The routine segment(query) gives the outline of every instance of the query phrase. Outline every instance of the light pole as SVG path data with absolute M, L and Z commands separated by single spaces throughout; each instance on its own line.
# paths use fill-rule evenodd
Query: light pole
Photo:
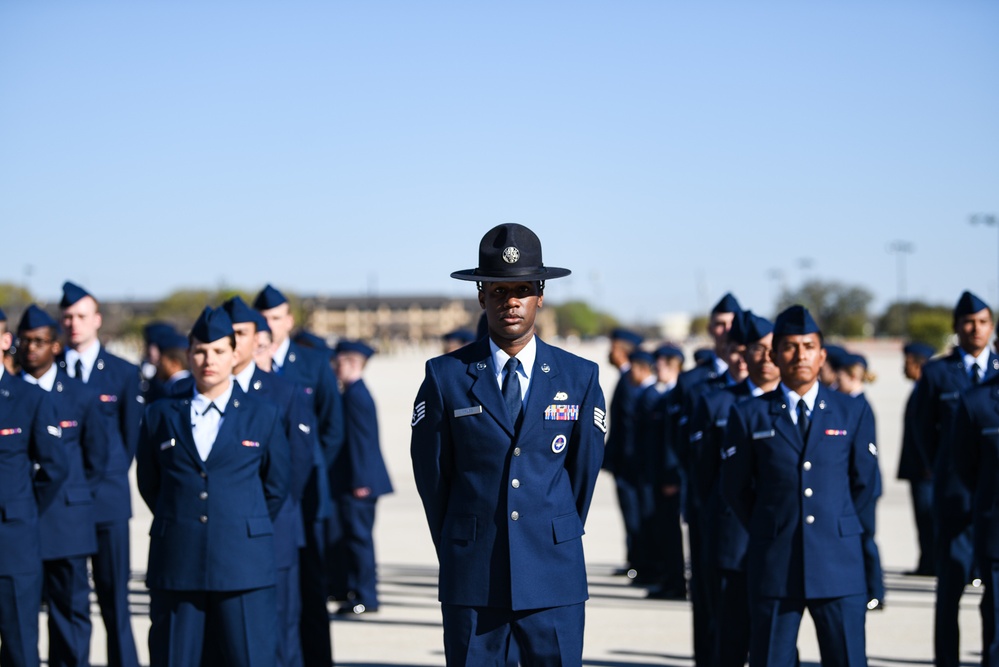
M 901 240 L 896 240 L 887 244 L 886 251 L 891 254 L 895 254 L 897 259 L 897 284 L 898 302 L 902 310 L 902 327 L 904 335 L 908 335 L 909 306 L 906 299 L 906 285 L 905 256 L 914 252 L 914 244 L 910 242 Z
M 999 229 L 999 223 L 995 214 L 974 214 L 969 217 L 969 220 L 972 225 L 982 224 L 988 226 L 995 226 Z M 997 296 L 999 296 L 999 282 L 997 282 Z

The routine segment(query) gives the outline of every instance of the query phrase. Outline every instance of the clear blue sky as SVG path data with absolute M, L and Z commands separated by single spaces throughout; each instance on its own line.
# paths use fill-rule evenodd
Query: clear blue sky
M 907 259 L 908 295 L 949 304 L 967 287 L 996 304 L 999 228 L 969 225 L 969 214 L 999 212 L 999 4 L 991 1 L 653 2 L 212 1 L 145 2 L 5 0 L 0 15 L 0 281 L 26 282 L 39 298 L 56 300 L 63 279 L 73 279 L 103 298 L 158 298 L 179 287 L 230 285 L 254 291 L 266 282 L 303 294 L 470 294 L 473 285 L 449 279 L 449 272 L 475 266 L 479 237 L 496 223 L 521 222 L 541 235 L 547 264 L 572 268 L 574 276 L 548 284 L 549 300 L 581 298 L 628 321 L 651 321 L 660 313 L 706 309 L 727 289 L 756 311 L 771 312 L 780 270 L 791 287 L 810 277 L 864 284 L 876 294 L 878 309 L 897 296 L 896 259 L 885 247 L 898 238 L 915 244 Z

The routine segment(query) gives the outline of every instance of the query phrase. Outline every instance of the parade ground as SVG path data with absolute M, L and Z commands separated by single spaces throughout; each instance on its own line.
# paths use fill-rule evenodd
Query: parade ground
M 440 609 L 436 591 L 437 561 L 410 469 L 409 438 L 412 403 L 423 377 L 424 360 L 438 352 L 430 348 L 389 351 L 371 358 L 365 378 L 377 404 L 382 447 L 396 492 L 379 500 L 376 523 L 376 547 L 379 564 L 381 607 L 377 613 L 348 618 L 333 615 L 338 605 L 330 604 L 335 661 L 342 667 L 394 667 L 408 665 L 444 665 Z M 877 538 L 886 575 L 887 592 L 884 611 L 868 613 L 867 651 L 872 667 L 893 667 L 933 664 L 933 579 L 903 575 L 916 566 L 916 540 L 907 484 L 896 480 L 903 408 L 912 386 L 903 376 L 900 342 L 869 342 L 846 346 L 867 356 L 877 380 L 866 391 L 877 418 L 878 448 L 885 489 L 877 510 Z M 688 666 L 693 664 L 690 603 L 644 599 L 645 591 L 613 573 L 624 564 L 624 535 L 611 476 L 602 472 L 586 525 L 585 543 L 591 595 L 586 607 L 584 665 L 592 667 Z M 148 594 L 143 583 L 151 515 L 133 488 L 131 609 L 141 664 L 148 665 Z M 979 591 L 969 587 L 961 602 L 961 664 L 980 663 Z M 607 362 L 607 342 L 564 344 L 567 349 L 599 363 L 605 396 L 610 397 L 618 374 Z M 806 614 L 798 641 L 802 665 L 819 665 L 819 654 L 811 621 Z M 93 609 L 92 664 L 106 666 L 105 633 L 95 602 Z M 41 651 L 44 657 L 47 643 L 43 615 Z

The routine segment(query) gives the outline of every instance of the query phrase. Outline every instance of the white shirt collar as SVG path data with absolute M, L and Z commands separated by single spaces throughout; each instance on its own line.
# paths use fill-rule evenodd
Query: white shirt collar
M 22 378 L 29 383 L 37 385 L 46 391 L 51 392 L 54 386 L 56 377 L 58 370 L 57 365 L 53 364 L 48 371 L 39 378 L 36 378 L 25 372 L 22 372 Z
M 676 387 L 677 381 L 673 381 L 668 383 L 656 382 L 656 388 L 660 394 L 664 394 Z
M 516 357 L 521 363 L 519 371 L 525 377 L 530 380 L 535 361 L 537 348 L 536 345 L 536 337 L 532 336 L 530 340 L 522 350 L 517 353 Z M 502 376 L 505 365 L 511 356 L 504 351 L 490 338 L 489 343 L 494 363 L 494 370 L 500 383 L 502 383 Z
M 728 369 L 728 364 L 718 356 L 716 354 L 715 361 L 715 369 L 718 375 L 723 375 Z
M 797 414 L 796 410 L 799 399 L 804 399 L 808 412 L 813 413 L 815 404 L 820 384 L 817 380 L 810 389 L 802 396 L 793 391 L 781 381 L 780 387 L 788 404 L 789 409 L 792 415 L 792 419 L 796 422 Z
M 227 408 L 233 391 L 234 383 L 230 380 L 229 384 L 225 392 L 213 400 L 198 392 L 196 388 L 191 405 L 193 410 L 199 415 L 204 414 L 213 402 L 223 413 Z
M 238 374 L 233 377 L 245 393 L 249 391 L 250 382 L 256 369 L 255 361 L 251 360 L 249 364 Z
M 970 374 L 971 366 L 977 363 L 979 367 L 979 377 L 984 379 L 984 373 L 987 368 L 990 352 L 989 347 L 986 347 L 977 357 L 972 355 L 961 348 L 959 348 L 966 373 Z
M 750 392 L 751 396 L 756 397 L 763 395 L 766 391 L 754 384 L 748 376 L 745 381 Z
M 283 368 L 288 351 L 290 347 L 290 338 L 286 338 L 278 347 L 272 356 L 275 365 L 279 368 Z
M 81 360 L 83 368 L 84 377 L 77 379 L 89 380 L 90 375 L 99 355 L 101 345 L 95 340 L 86 350 L 80 352 L 72 348 L 68 348 L 65 355 L 67 373 L 75 373 L 75 365 L 77 359 Z

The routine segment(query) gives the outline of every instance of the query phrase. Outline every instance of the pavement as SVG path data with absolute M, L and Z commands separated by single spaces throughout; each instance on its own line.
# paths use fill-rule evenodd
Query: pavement
M 382 447 L 396 492 L 379 500 L 375 537 L 379 564 L 381 607 L 379 612 L 349 619 L 331 616 L 335 661 L 342 667 L 387 667 L 444 665 L 440 611 L 436 590 L 437 562 L 411 471 L 409 438 L 412 403 L 423 377 L 423 362 L 438 352 L 430 348 L 408 348 L 385 352 L 371 358 L 365 378 L 378 406 Z M 895 479 L 900 447 L 903 410 L 911 385 L 902 375 L 901 344 L 877 341 L 847 345 L 867 356 L 871 370 L 879 376 L 866 392 L 877 418 L 880 462 L 885 489 L 877 510 L 877 538 L 886 574 L 887 592 L 884 611 L 867 614 L 867 651 L 872 667 L 896 667 L 932 664 L 934 579 L 903 575 L 917 564 L 916 541 L 907 483 Z M 692 666 L 691 609 L 686 601 L 644 600 L 645 590 L 612 573 L 624 563 L 624 536 L 612 479 L 601 472 L 584 536 L 590 586 L 587 606 L 583 665 L 594 667 Z M 142 664 L 148 665 L 148 594 L 142 582 L 147 558 L 150 514 L 137 493 L 133 493 L 131 602 L 134 630 Z M 980 591 L 969 587 L 961 601 L 961 664 L 980 664 L 981 633 L 979 611 Z M 568 349 L 601 365 L 601 380 L 606 396 L 610 397 L 618 374 L 606 361 L 607 343 L 563 344 Z M 813 624 L 806 614 L 798 639 L 802 665 L 819 665 L 819 655 Z M 93 607 L 92 664 L 106 665 L 105 632 L 95 603 Z M 44 657 L 47 644 L 43 615 L 41 649 Z

